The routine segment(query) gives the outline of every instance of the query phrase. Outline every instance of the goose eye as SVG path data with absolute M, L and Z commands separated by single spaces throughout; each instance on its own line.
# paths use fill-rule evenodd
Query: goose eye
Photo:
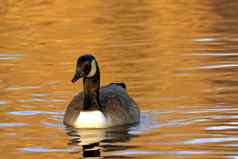
M 89 62 L 85 65 L 84 70 L 84 71 L 86 75 L 90 72 L 91 68 L 91 64 Z

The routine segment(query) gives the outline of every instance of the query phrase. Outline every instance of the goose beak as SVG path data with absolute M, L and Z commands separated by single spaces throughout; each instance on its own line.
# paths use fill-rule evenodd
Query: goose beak
M 76 73 L 72 79 L 72 81 L 71 79 L 72 83 L 75 83 L 79 78 L 80 80 L 80 76 Z
M 76 72 L 74 76 L 71 81 L 73 82 L 71 83 L 74 83 L 82 77 L 82 73 Z

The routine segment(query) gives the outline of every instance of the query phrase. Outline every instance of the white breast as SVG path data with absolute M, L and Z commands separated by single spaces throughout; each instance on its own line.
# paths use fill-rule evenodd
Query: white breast
M 79 128 L 106 128 L 107 126 L 107 120 L 104 114 L 100 111 L 96 110 L 97 111 L 81 111 L 79 115 L 74 124 L 74 127 Z

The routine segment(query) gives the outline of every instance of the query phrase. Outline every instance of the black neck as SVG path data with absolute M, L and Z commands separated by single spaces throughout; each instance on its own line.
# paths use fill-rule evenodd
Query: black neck
M 101 107 L 99 99 L 100 80 L 100 72 L 98 66 L 97 67 L 97 71 L 93 77 L 86 77 L 83 79 L 84 91 L 84 105 L 83 109 L 86 110 L 97 110 L 101 109 Z

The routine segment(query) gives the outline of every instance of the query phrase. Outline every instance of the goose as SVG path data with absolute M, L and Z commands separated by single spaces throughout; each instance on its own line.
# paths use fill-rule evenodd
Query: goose
M 90 54 L 86 54 L 78 58 L 76 65 L 76 71 L 71 83 L 74 83 L 83 77 L 83 90 L 74 96 L 72 100 L 67 107 L 65 112 L 63 121 L 65 125 L 70 126 L 76 128 L 105 128 L 124 125 L 134 124 L 139 122 L 140 118 L 140 110 L 135 101 L 129 96 L 127 92 L 125 83 L 112 83 L 102 87 L 100 87 L 100 73 L 99 66 L 94 56 Z

